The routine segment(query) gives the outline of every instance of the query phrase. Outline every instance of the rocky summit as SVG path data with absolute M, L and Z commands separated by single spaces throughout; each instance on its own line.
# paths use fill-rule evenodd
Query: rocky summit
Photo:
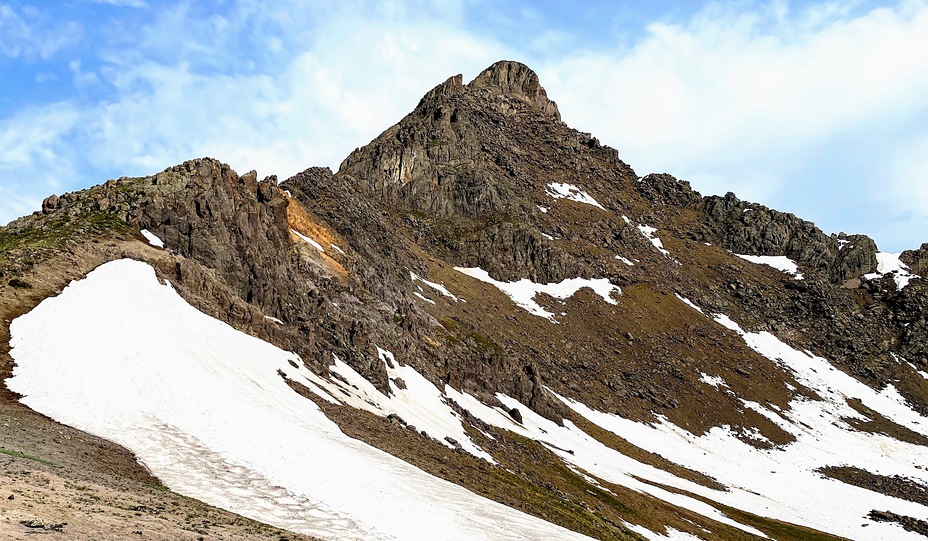
M 314 166 L 284 181 L 238 173 L 217 159 L 198 158 L 145 177 L 114 179 L 83 191 L 50 196 L 39 211 L 0 228 L 0 445 L 0 535 L 25 540 L 38 531 L 71 539 L 676 539 L 734 540 L 923 539 L 928 529 L 928 284 L 928 244 L 899 254 L 883 253 L 865 234 L 826 234 L 806 220 L 728 195 L 703 196 L 669 174 L 638 175 L 614 149 L 566 125 L 533 70 L 515 61 L 494 63 L 466 85 L 458 74 L 428 91 L 410 114 L 344 159 L 337 172 Z

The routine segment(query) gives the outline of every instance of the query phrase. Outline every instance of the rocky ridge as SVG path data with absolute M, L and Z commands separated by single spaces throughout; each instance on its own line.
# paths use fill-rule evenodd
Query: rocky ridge
M 611 147 L 565 125 L 534 72 L 517 62 L 498 62 L 465 85 L 458 74 L 428 92 L 409 115 L 345 159 L 337 172 L 315 166 L 279 184 L 273 176 L 260 181 L 254 171 L 240 176 L 216 159 L 199 158 L 144 178 L 122 178 L 82 192 L 49 197 L 36 215 L 25 217 L 0 230 L 2 292 L 20 293 L 34 282 L 36 270 L 66 253 L 79 259 L 88 242 L 143 243 L 139 230 L 148 230 L 164 241 L 168 251 L 133 252 L 131 256 L 148 260 L 199 310 L 299 355 L 309 369 L 324 376 L 335 355 L 387 393 L 388 376 L 373 344 L 389 348 L 439 387 L 447 384 L 496 404 L 495 393 L 509 395 L 550 420 L 579 422 L 547 389 L 627 418 L 653 421 L 660 416 L 697 435 L 723 424 L 748 432 L 756 429 L 772 445 L 787 445 L 792 437 L 766 418 L 742 406 L 741 399 L 788 408 L 791 398 L 811 393 L 773 363 L 675 300 L 677 294 L 714 313 L 726 313 L 751 330 L 771 332 L 799 349 L 819 353 L 877 390 L 891 382 L 914 409 L 928 413 L 928 383 L 916 373 L 928 370 L 927 288 L 921 278 L 900 290 L 891 277 L 866 279 L 877 267 L 875 242 L 863 235 L 826 235 L 808 221 L 727 195 L 703 197 L 686 182 L 665 174 L 637 175 Z M 505 503 L 530 511 L 538 504 L 563 524 L 603 539 L 634 538 L 619 518 L 686 527 L 672 509 L 611 486 L 635 512 L 608 510 L 602 493 L 590 495 L 549 471 L 532 471 L 531 459 L 549 452 L 520 441 L 504 441 L 494 450 L 511 455 L 516 476 L 497 484 L 517 483 L 595 512 L 595 519 L 549 505 L 549 495 Z M 393 423 L 336 411 L 329 412 L 352 434 L 473 489 L 487 481 L 487 467 L 458 455 L 460 473 L 448 471 L 443 447 Z M 464 277 L 455 267 L 482 267 L 496 280 L 556 283 L 569 278 L 604 278 L 624 291 L 616 306 L 604 303 L 585 290 L 562 302 L 542 296 L 541 304 L 563 314 L 556 325 L 517 309 L 499 292 Z M 803 281 L 732 255 L 787 256 L 800 266 Z M 468 302 L 452 302 L 439 295 L 424 303 L 412 274 L 445 285 Z M 927 271 L 925 245 L 901 255 L 914 274 Z M 582 188 L 596 206 L 553 195 L 564 184 Z M 722 373 L 731 392 L 707 392 L 702 373 Z M 63 274 L 46 295 L 87 271 L 85 264 Z M 94 264 L 126 255 L 122 248 L 97 255 Z M 643 228 L 653 227 L 667 253 L 661 252 Z M 873 431 L 896 431 L 872 414 Z M 724 538 L 747 538 L 702 522 Z M 658 456 L 647 458 L 664 469 L 680 470 Z M 638 457 L 643 450 L 616 441 Z M 3 378 L 13 368 L 6 355 Z M 300 240 L 311 237 L 321 249 Z

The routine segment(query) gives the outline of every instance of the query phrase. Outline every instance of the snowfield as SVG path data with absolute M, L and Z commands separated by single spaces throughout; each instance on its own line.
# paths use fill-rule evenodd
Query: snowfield
M 924 447 L 853 429 L 844 419 L 861 417 L 846 401 L 853 398 L 902 426 L 928 437 L 928 419 L 911 410 L 892 385 L 877 392 L 833 367 L 827 360 L 792 348 L 767 332 L 749 333 L 724 314 L 711 315 L 678 294 L 679 301 L 737 334 L 750 348 L 774 361 L 822 399 L 795 398 L 787 410 L 741 399 L 743 408 L 755 410 L 795 437 L 795 443 L 763 450 L 744 443 L 730 426 L 717 427 L 698 437 L 661 418 L 653 425 L 625 419 L 548 391 L 580 416 L 646 450 L 710 476 L 730 488 L 726 492 L 710 489 L 624 455 L 596 440 L 566 419 L 562 426 L 544 418 L 509 396 L 495 395 L 501 406 L 491 406 L 450 386 L 440 389 L 389 351 L 376 348 L 390 380 L 390 394 L 385 394 L 335 356 L 328 380 L 307 370 L 297 357 L 205 315 L 190 306 L 145 263 L 122 259 L 102 266 L 12 323 L 12 353 L 17 365 L 7 387 L 24 395 L 23 402 L 42 414 L 126 446 L 172 490 L 280 527 L 329 539 L 553 539 L 589 539 L 478 496 L 343 434 L 313 402 L 292 391 L 278 372 L 308 388 L 321 399 L 385 416 L 394 414 L 448 447 L 458 447 L 494 465 L 494 458 L 470 438 L 452 402 L 489 425 L 536 440 L 595 485 L 601 480 L 632 489 L 759 537 L 767 537 L 753 527 L 735 521 L 703 499 L 858 540 L 917 540 L 923 538 L 896 525 L 871 521 L 867 515 L 873 508 L 926 519 L 928 507 L 875 493 L 826 478 L 815 470 L 828 466 L 855 466 L 884 476 L 900 475 L 928 485 Z M 607 282 L 579 280 L 543 285 L 524 280 L 513 283 L 495 282 L 481 269 L 456 269 L 494 285 L 525 309 L 542 317 L 554 317 L 531 300 L 539 291 L 564 299 L 581 287 L 592 287 L 607 303 L 618 289 Z M 692 534 L 672 529 L 662 533 L 627 524 L 648 539 L 697 540 Z M 701 372 L 700 380 L 712 392 L 733 393 L 721 377 Z M 442 294 L 444 287 L 410 276 Z M 519 423 L 507 412 L 518 408 L 523 421 Z
M 621 295 L 621 288 L 612 284 L 605 278 L 593 279 L 573 278 L 565 279 L 557 283 L 540 284 L 524 278 L 514 282 L 503 282 L 493 279 L 488 272 L 478 267 L 472 268 L 455 267 L 454 270 L 493 286 L 505 294 L 521 308 L 533 315 L 545 318 L 557 324 L 555 314 L 546 310 L 534 300 L 536 295 L 543 293 L 560 300 L 567 299 L 583 288 L 590 288 L 606 302 L 613 305 L 617 304 L 612 295 Z
M 12 353 L 17 365 L 8 387 L 23 395 L 24 404 L 57 420 L 121 444 L 136 453 L 140 460 L 172 490 L 276 526 L 330 540 L 433 540 L 439 531 L 442 539 L 469 540 L 590 539 L 476 495 L 460 487 L 430 475 L 386 453 L 344 435 L 312 402 L 291 390 L 276 371 L 302 383 L 308 381 L 288 361 L 300 362 L 294 355 L 243 333 L 192 308 L 171 287 L 159 283 L 151 266 L 129 259 L 105 264 L 12 323 Z

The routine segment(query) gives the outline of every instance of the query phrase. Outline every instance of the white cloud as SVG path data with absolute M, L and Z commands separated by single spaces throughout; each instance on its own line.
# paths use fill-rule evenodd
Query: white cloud
M 624 159 L 641 172 L 666 171 L 690 180 L 701 190 L 719 194 L 734 189 L 741 197 L 796 205 L 797 198 L 806 196 L 809 182 L 822 182 L 860 192 L 864 198 L 885 192 L 885 178 L 875 175 L 882 168 L 871 165 L 873 176 L 839 179 L 804 177 L 824 148 L 864 124 L 874 129 L 859 135 L 852 148 L 878 147 L 890 132 L 899 137 L 912 112 L 922 110 L 928 90 L 928 56 L 916 53 L 928 49 L 928 10 L 923 2 L 904 2 L 895 7 L 876 9 L 860 14 L 842 3 L 825 4 L 791 11 L 783 1 L 758 12 L 714 3 L 684 24 L 653 23 L 645 36 L 628 51 L 568 52 L 561 59 L 538 67 L 547 90 L 559 103 L 566 122 L 580 129 L 591 130 L 620 151 Z M 898 209 L 913 209 L 919 202 L 904 196 L 904 188 L 893 201 Z M 896 178 L 895 183 L 912 187 L 928 179 L 915 177 Z M 825 219 L 830 200 L 817 201 Z M 928 134 L 923 124 L 910 129 Z
M 36 194 L 23 200 L 33 202 L 62 187 L 57 179 L 61 169 L 89 171 L 112 176 L 148 174 L 193 157 L 212 156 L 227 162 L 241 173 L 251 169 L 285 178 L 315 164 L 336 167 L 355 147 L 363 145 L 410 111 L 427 90 L 457 72 L 469 70 L 472 76 L 495 60 L 501 45 L 459 30 L 442 18 L 433 18 L 397 4 L 371 14 L 360 8 L 340 4 L 304 6 L 301 2 L 260 5 L 243 2 L 222 16 L 200 17 L 185 4 L 161 10 L 156 21 L 132 35 L 141 48 L 114 48 L 103 53 L 104 64 L 96 73 L 83 71 L 79 59 L 68 64 L 77 87 L 100 83 L 113 91 L 112 97 L 85 108 L 74 103 L 43 106 L 0 125 L 0 176 L 12 179 L 30 170 L 35 173 L 5 183 L 23 194 Z M 236 48 L 270 42 L 271 50 L 252 54 L 248 66 Z M 107 180 L 103 176 L 74 182 L 77 188 Z M 0 208 L 0 215 L 11 220 L 9 209 Z M 40 120 L 30 126 L 28 117 Z
M 75 87 L 80 88 L 94 85 L 99 83 L 99 79 L 95 72 L 82 70 L 81 65 L 81 61 L 78 59 L 69 61 L 68 66 L 69 70 L 71 73 L 73 82 Z
M 75 150 L 69 149 L 67 140 L 80 118 L 80 113 L 67 104 L 52 104 L 40 110 L 27 110 L 0 122 L 0 179 L 0 222 L 5 223 L 18 216 L 28 214 L 37 209 L 45 196 L 78 182 L 86 185 L 86 179 L 82 183 L 76 170 L 78 161 Z
M 886 188 L 877 194 L 877 202 L 888 207 L 901 210 L 894 218 L 894 224 L 911 233 L 915 240 L 908 243 L 907 248 L 913 248 L 921 242 L 928 242 L 928 230 L 925 226 L 928 221 L 928 134 L 922 134 L 919 138 L 905 142 L 894 149 L 890 156 L 889 165 L 880 179 Z M 899 234 L 888 230 L 887 235 Z M 905 201 L 904 205 L 898 202 Z
M 17 8 L 7 4 L 0 4 L 0 55 L 16 59 L 47 59 L 62 49 L 74 44 L 80 39 L 82 32 L 81 26 L 75 22 L 51 23 L 43 13 L 32 7 Z

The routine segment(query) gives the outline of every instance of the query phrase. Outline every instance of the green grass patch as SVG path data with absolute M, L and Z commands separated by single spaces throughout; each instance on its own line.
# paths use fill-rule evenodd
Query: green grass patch
M 54 215 L 32 218 L 30 222 L 12 227 L 0 228 L 0 269 L 16 267 L 20 270 L 29 270 L 37 260 L 41 260 L 49 254 L 61 249 L 70 241 L 99 237 L 111 233 L 129 233 L 132 228 L 112 212 L 90 211 L 75 216 L 63 215 Z M 10 286 L 21 287 L 13 284 L 11 279 Z M 29 285 L 14 278 L 27 286 Z
M 463 342 L 472 344 L 477 351 L 484 354 L 497 355 L 505 355 L 505 350 L 498 344 L 490 338 L 475 331 L 467 325 L 455 318 L 444 317 L 439 319 L 440 324 L 449 332 L 449 341 L 453 344 Z
M 76 235 L 89 235 L 94 236 L 111 231 L 124 232 L 129 231 L 129 226 L 117 217 L 114 213 L 108 212 L 92 211 L 74 217 L 68 216 L 57 217 L 45 220 L 39 220 L 19 231 L 13 231 L 8 228 L 0 230 L 0 254 L 4 254 L 16 249 L 25 247 L 40 248 L 57 248 Z
M 0 454 L 22 459 L 38 462 L 43 464 L 55 466 L 53 463 L 47 460 L 18 451 L 4 448 L 0 448 Z
M 843 538 L 803 527 L 763 517 L 723 505 L 717 505 L 728 517 L 740 523 L 752 526 L 763 532 L 774 539 L 802 541 L 837 541 Z

